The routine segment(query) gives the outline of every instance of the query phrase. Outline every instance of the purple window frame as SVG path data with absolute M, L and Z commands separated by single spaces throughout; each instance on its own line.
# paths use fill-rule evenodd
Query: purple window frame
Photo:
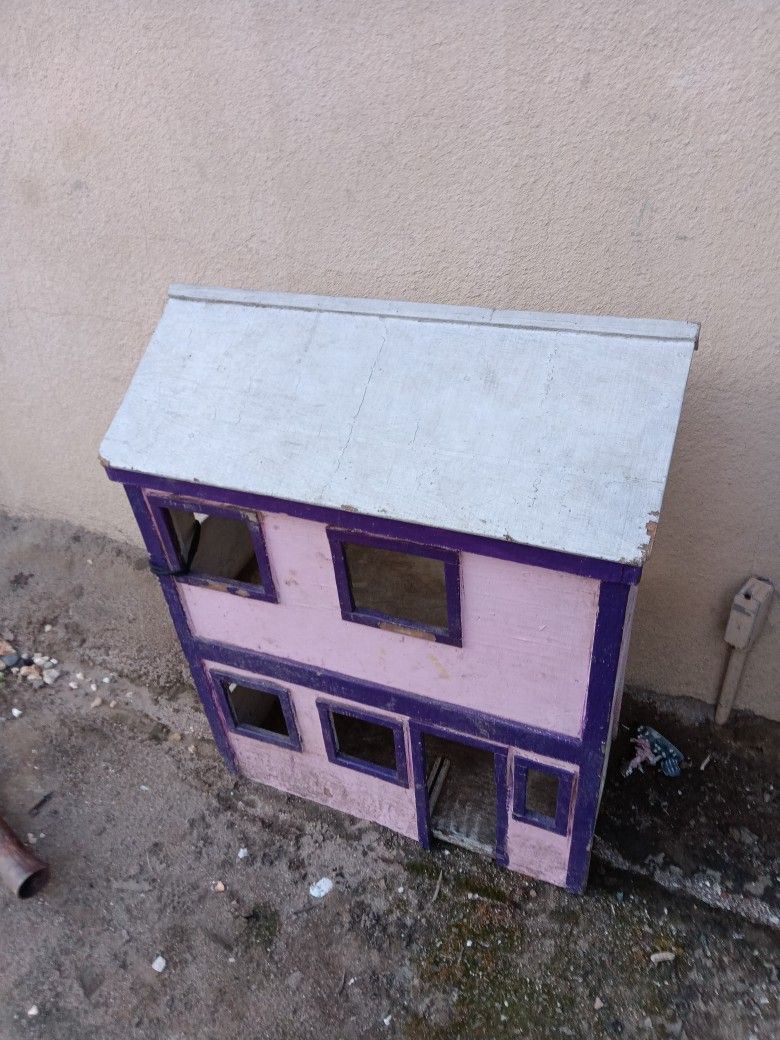
M 460 555 L 457 551 L 423 543 L 383 537 L 341 528 L 327 527 L 327 535 L 331 550 L 342 618 L 348 621 L 379 628 L 385 625 L 392 625 L 405 630 L 410 634 L 417 632 L 431 634 L 436 642 L 462 647 L 461 595 L 460 580 Z M 344 548 L 344 544 L 355 544 L 438 560 L 444 563 L 446 605 L 448 622 L 446 629 L 376 611 L 360 610 L 355 607 L 350 585 L 348 569 Z
M 258 513 L 196 499 L 147 493 L 146 497 L 162 542 L 164 552 L 176 581 L 200 587 L 213 588 L 216 583 L 220 586 L 220 590 L 246 598 L 250 598 L 276 603 L 278 599 Z M 247 525 L 261 580 L 260 585 L 225 578 L 218 575 L 206 575 L 194 574 L 184 570 L 185 564 L 181 557 L 168 509 L 179 509 L 237 520 Z
M 365 711 L 359 708 L 324 699 L 316 698 L 316 704 L 320 719 L 327 757 L 330 762 L 404 787 L 409 787 L 404 725 L 400 720 L 390 719 L 385 716 Z M 338 746 L 338 740 L 333 720 L 333 713 L 341 714 L 390 729 L 393 733 L 396 765 L 394 770 L 342 753 Z
M 227 728 L 234 734 L 299 752 L 303 750 L 290 690 L 261 678 L 234 675 L 229 672 L 207 668 L 208 675 Z M 239 724 L 233 714 L 225 686 L 227 682 L 276 696 L 279 701 L 288 731 L 288 736 L 252 726 Z
M 513 819 L 533 825 L 560 835 L 565 836 L 568 832 L 575 777 L 572 773 L 564 769 L 516 755 L 514 759 L 513 797 L 512 812 Z M 555 818 L 527 809 L 526 802 L 527 777 L 529 768 L 554 776 L 558 781 L 558 787 Z

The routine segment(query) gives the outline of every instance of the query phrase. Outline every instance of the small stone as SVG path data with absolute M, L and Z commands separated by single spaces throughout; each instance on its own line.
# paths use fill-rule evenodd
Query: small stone
M 12 707 L 11 712 L 12 716 L 16 719 L 20 718 L 23 714 L 22 710 L 16 707 Z
M 298 989 L 303 980 L 303 975 L 300 971 L 296 969 L 287 977 L 286 982 L 288 988 L 294 991 Z
M 390 1027 L 392 1020 L 392 1015 L 386 1015 L 382 1020 L 385 1027 L 388 1028 Z
M 44 627 L 44 632 L 48 632 L 52 631 L 53 627 L 51 624 L 45 624 Z
M 53 668 L 48 668 L 43 671 L 43 681 L 48 685 L 52 685 L 60 675 L 59 669 Z
M 744 889 L 748 894 L 759 898 L 763 896 L 765 891 L 771 884 L 771 880 L 768 876 L 764 875 L 751 882 L 745 883 Z
M 100 707 L 103 703 L 103 699 L 99 696 L 96 696 L 93 700 L 90 705 L 91 708 L 96 708 Z
M 96 683 L 92 682 L 94 683 L 90 683 L 89 688 L 91 692 L 96 693 L 98 688 Z
M 32 832 L 27 832 L 26 839 L 29 845 L 34 845 L 37 843 L 37 838 Z
M 59 660 L 53 657 L 49 659 L 52 666 L 56 666 L 59 664 Z
M 595 1001 L 593 1006 L 596 1011 L 600 1010 L 604 1007 L 604 1003 L 600 997 L 596 997 Z
M 83 682 L 84 676 L 85 675 L 81 672 L 77 672 L 76 675 L 76 679 Z
M 72 690 L 76 690 L 79 688 L 78 683 L 74 681 L 70 681 L 67 686 Z
M 15 653 L 14 646 L 13 648 L 12 644 L 4 639 L 0 639 L 0 656 L 10 655 Z
M 473 941 L 470 939 L 468 939 L 465 944 L 467 948 L 469 948 L 473 946 Z
M 196 748 L 194 744 L 188 746 L 188 751 L 190 754 L 194 754 L 196 750 Z
M 169 740 L 176 743 L 181 742 L 182 738 L 181 733 L 175 732 L 171 732 L 169 736 Z
M 249 857 L 249 850 L 245 847 L 241 847 L 238 852 L 237 858 L 240 860 L 243 860 Z
M 42 668 L 48 667 L 49 661 L 48 657 L 44 655 L 36 654 L 33 657 L 33 664 L 38 666 Z
M 115 708 L 117 704 L 117 700 L 112 700 L 108 703 L 110 708 Z
M 108 684 L 112 681 L 110 676 L 104 676 L 102 679 L 102 683 L 107 684 Z
M 217 881 L 214 886 L 214 892 L 221 893 L 225 892 L 225 884 L 221 881 Z
M 671 951 L 658 951 L 651 954 L 650 957 L 651 962 L 655 965 L 662 963 L 671 962 L 675 960 L 675 953 Z
M 24 665 L 19 670 L 20 677 L 29 679 L 32 678 L 40 678 L 42 675 L 42 670 L 36 665 Z
M 158 955 L 152 963 L 152 967 L 154 971 L 158 973 L 162 973 L 167 967 L 167 963 L 165 959 L 162 955 Z
M 312 897 L 318 899 L 324 898 L 333 888 L 333 883 L 331 879 L 325 877 L 310 886 L 309 892 Z
M 28 1017 L 35 1017 L 39 1014 L 39 1010 L 37 1005 L 32 1005 L 27 1012 Z

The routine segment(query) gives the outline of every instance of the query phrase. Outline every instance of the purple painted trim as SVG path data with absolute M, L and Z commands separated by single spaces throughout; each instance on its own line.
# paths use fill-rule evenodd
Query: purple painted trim
M 353 511 L 297 502 L 265 495 L 258 495 L 110 467 L 105 467 L 108 478 L 130 485 L 136 485 L 174 495 L 184 495 L 201 501 L 210 500 L 250 510 L 280 513 L 348 529 L 353 527 L 370 534 L 439 545 L 444 548 L 493 557 L 606 581 L 636 584 L 641 576 L 642 567 L 602 560 L 476 535 L 440 529 L 414 523 L 364 515 Z
M 507 866 L 509 861 L 507 844 L 509 811 L 508 806 L 508 753 L 505 749 L 494 753 L 495 776 L 497 803 L 495 861 L 502 866 Z
M 216 745 L 231 773 L 238 773 L 238 764 L 219 710 L 207 672 L 197 652 L 186 615 L 174 579 L 164 575 L 159 580 L 175 629 L 191 671 L 194 683 L 213 733 Z M 161 541 L 141 489 L 136 487 L 124 487 L 145 543 L 152 564 L 162 568 L 166 562 Z
M 289 689 L 258 679 L 205 668 L 211 681 L 226 727 L 230 732 L 256 740 L 277 745 L 298 752 L 303 750 Z M 253 726 L 239 724 L 236 720 L 230 705 L 228 694 L 223 686 L 232 683 L 274 695 L 278 698 L 288 731 L 288 736 Z
M 508 865 L 507 839 L 508 829 L 507 748 L 488 740 L 438 725 L 410 721 L 413 773 L 418 823 L 418 835 L 420 843 L 426 850 L 431 844 L 431 832 L 430 813 L 426 779 L 427 773 L 424 744 L 425 733 L 492 753 L 494 758 L 496 789 L 496 830 L 494 858 L 501 865 Z
M 604 582 L 601 586 L 594 638 L 582 741 L 583 753 L 581 760 L 577 794 L 571 826 L 572 834 L 566 888 L 581 893 L 586 885 L 593 837 L 600 799 L 603 770 L 608 749 L 610 721 L 629 592 L 628 585 Z
M 152 492 L 145 495 L 147 503 L 152 513 L 164 550 L 170 568 L 180 571 L 184 564 L 177 546 L 170 516 L 168 510 L 172 508 L 225 517 L 243 522 L 248 528 L 258 566 L 261 581 L 260 585 L 228 579 L 217 575 L 212 576 L 189 573 L 178 573 L 174 575 L 179 582 L 202 587 L 212 587 L 215 582 L 224 587 L 224 591 L 250 598 L 276 603 L 278 599 L 263 536 L 258 517 L 255 513 L 248 514 L 244 511 L 182 497 L 165 496 Z
M 342 617 L 346 620 L 374 627 L 380 627 L 387 622 L 407 629 L 431 634 L 437 642 L 462 647 L 461 609 L 460 604 L 460 571 L 459 554 L 451 550 L 417 542 L 386 538 L 357 531 L 328 527 L 326 531 L 330 545 Z M 378 548 L 442 561 L 444 565 L 446 602 L 448 625 L 443 628 L 373 611 L 356 609 L 353 599 L 344 545 L 349 543 Z
M 410 725 L 410 735 L 412 778 L 414 788 L 418 835 L 418 840 L 421 846 L 427 850 L 431 847 L 430 820 L 427 787 L 427 769 L 422 736 L 416 729 L 416 724 L 411 720 Z
M 469 708 L 465 708 L 327 670 L 239 647 L 196 638 L 195 647 L 202 658 L 304 687 L 410 718 L 422 725 L 435 726 L 499 745 L 509 746 L 577 765 L 587 752 L 579 738 L 540 729 Z
M 514 785 L 512 815 L 514 819 L 531 824 L 561 835 L 568 834 L 571 803 L 575 777 L 570 772 L 547 764 L 516 756 L 514 760 Z M 550 817 L 529 809 L 526 804 L 527 781 L 529 768 L 555 776 L 558 783 L 555 817 Z
M 357 708 L 318 698 L 316 704 L 320 719 L 327 756 L 330 762 L 404 787 L 408 787 L 408 776 L 403 722 L 363 711 Z M 342 753 L 338 744 L 338 739 L 333 718 L 334 714 L 341 714 L 384 727 L 392 731 L 394 742 L 396 769 L 386 768 L 362 759 Z

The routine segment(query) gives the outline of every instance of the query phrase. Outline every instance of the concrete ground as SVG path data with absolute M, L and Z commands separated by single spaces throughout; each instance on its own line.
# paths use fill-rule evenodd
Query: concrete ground
M 604 796 L 589 890 L 584 898 L 523 878 L 456 849 L 427 852 L 390 832 L 227 775 L 211 742 L 158 593 L 140 552 L 61 525 L 0 520 L 0 630 L 16 647 L 57 657 L 60 678 L 39 690 L 7 671 L 0 681 L 0 811 L 53 867 L 49 887 L 25 902 L 0 891 L 0 1040 L 14 1038 L 280 1040 L 378 1038 L 477 1040 L 617 1037 L 758 1040 L 778 1036 L 777 981 L 778 937 L 777 728 L 743 715 L 723 732 L 712 729 L 705 709 L 691 702 L 628 698 Z M 629 737 L 638 721 L 653 724 L 683 749 L 691 762 L 678 781 L 651 770 L 623 779 L 618 766 L 630 753 Z M 333 890 L 318 902 L 308 887 L 323 876 L 334 880 Z M 653 964 L 657 952 L 673 953 L 674 959 Z M 161 974 L 151 968 L 158 955 L 167 961 Z

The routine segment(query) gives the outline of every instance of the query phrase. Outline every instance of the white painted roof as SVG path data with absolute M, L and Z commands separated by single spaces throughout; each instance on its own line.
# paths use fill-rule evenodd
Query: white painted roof
M 101 458 L 112 467 L 331 507 L 513 541 L 593 558 L 632 564 L 644 563 L 659 513 L 698 325 L 690 323 L 534 313 L 173 286 L 160 322 L 101 447 Z

